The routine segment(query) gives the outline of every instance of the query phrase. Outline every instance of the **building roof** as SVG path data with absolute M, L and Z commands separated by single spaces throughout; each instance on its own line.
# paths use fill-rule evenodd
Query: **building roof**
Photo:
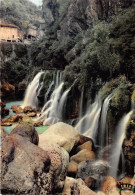
M 18 28 L 16 25 L 10 24 L 0 21 L 0 27 L 7 27 L 14 28 Z

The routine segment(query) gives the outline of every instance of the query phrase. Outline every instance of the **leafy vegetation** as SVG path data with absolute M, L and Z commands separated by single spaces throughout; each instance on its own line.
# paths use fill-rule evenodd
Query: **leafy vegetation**
M 31 2 L 27 0 L 7 0 L 3 0 L 1 1 L 0 12 L 0 18 L 8 22 L 9 23 L 17 25 L 21 30 L 26 30 L 30 23 L 31 24 L 36 25 L 38 28 L 40 24 L 40 22 L 44 21 L 42 19 L 42 13 L 41 9 L 39 9 L 36 5 Z

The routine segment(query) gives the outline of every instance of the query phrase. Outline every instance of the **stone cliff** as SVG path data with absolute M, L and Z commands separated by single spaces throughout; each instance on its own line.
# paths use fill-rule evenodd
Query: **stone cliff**
M 45 28 L 48 29 L 52 26 L 57 24 L 57 35 L 58 39 L 63 39 L 65 35 L 66 36 L 72 36 L 76 35 L 79 31 L 85 30 L 90 26 L 92 26 L 98 19 L 102 20 L 103 19 L 107 20 L 110 17 L 118 14 L 122 9 L 127 8 L 135 3 L 134 2 L 133 0 L 81 0 L 67 0 L 64 2 L 60 0 L 44 0 L 43 3 L 43 15 L 45 22 Z

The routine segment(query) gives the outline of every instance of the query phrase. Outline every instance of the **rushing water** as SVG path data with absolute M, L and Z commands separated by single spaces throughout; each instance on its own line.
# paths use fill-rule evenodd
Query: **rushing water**
M 122 144 L 125 137 L 125 135 L 127 124 L 129 120 L 131 115 L 132 115 L 133 111 L 131 111 L 123 117 L 120 121 L 116 130 L 116 135 L 114 139 L 115 140 L 113 145 L 112 148 L 112 155 L 110 163 L 111 165 L 110 174 L 108 175 L 114 176 L 116 179 L 117 175 L 118 168 L 120 156 L 122 148 Z
M 100 141 L 102 148 L 104 144 L 105 133 L 106 127 L 107 114 L 109 106 L 110 101 L 112 98 L 114 94 L 114 90 L 104 101 L 101 114 L 100 130 L 101 133 L 100 134 Z
M 44 72 L 42 72 L 42 71 L 38 73 L 34 78 L 32 82 L 28 85 L 25 96 L 24 101 L 22 105 L 22 107 L 29 106 L 33 107 L 33 108 L 37 106 L 37 89 L 39 85 L 39 80 L 41 76 Z
M 102 107 L 101 102 L 100 93 L 99 93 L 95 100 L 95 102 L 91 105 L 90 106 L 88 110 L 87 110 L 85 115 L 80 119 L 76 126 L 76 128 L 80 133 L 93 138 L 94 140 L 97 134 L 97 131 L 98 127 L 100 114 L 101 110 L 101 105 Z

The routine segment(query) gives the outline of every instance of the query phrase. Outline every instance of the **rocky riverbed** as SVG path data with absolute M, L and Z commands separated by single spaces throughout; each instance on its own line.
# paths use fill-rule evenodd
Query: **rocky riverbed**
M 86 195 L 109 195 L 120 194 L 119 183 L 126 183 L 133 184 L 133 177 L 128 177 L 118 181 L 108 174 L 110 166 L 103 151 L 102 152 L 103 157 L 102 161 L 99 154 L 100 149 L 94 143 L 92 139 L 79 134 L 75 128 L 62 122 L 57 123 L 51 126 L 41 134 L 38 134 L 35 128 L 35 122 L 30 119 L 36 116 L 37 112 L 36 110 L 30 107 L 26 107 L 23 109 L 20 107 L 15 105 L 11 107 L 15 114 L 2 121 L 2 125 L 17 125 L 8 135 L 2 128 L 2 194 L 59 194 L 68 195 L 72 194 L 79 195 L 79 194 Z

